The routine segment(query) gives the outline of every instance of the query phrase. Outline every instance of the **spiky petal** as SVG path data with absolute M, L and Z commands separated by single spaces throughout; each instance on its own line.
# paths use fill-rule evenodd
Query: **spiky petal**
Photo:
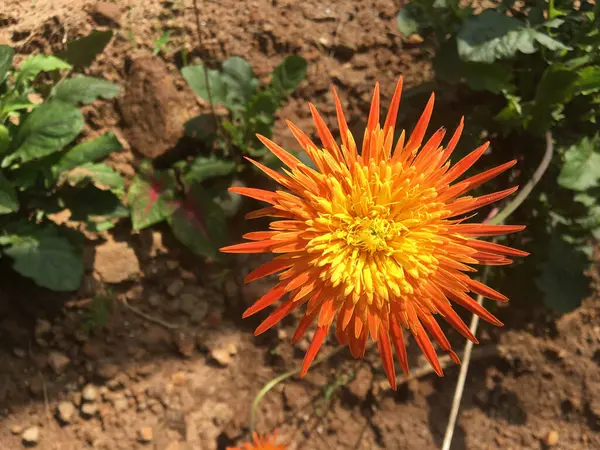
M 277 430 L 271 436 L 267 435 L 261 436 L 254 432 L 252 442 L 243 443 L 241 447 L 228 447 L 227 450 L 286 450 L 285 446 L 277 443 Z
M 458 363 L 458 358 L 434 317 L 438 314 L 468 339 L 478 342 L 451 305 L 457 304 L 495 325 L 502 324 L 472 298 L 473 293 L 498 301 L 508 301 L 505 296 L 469 276 L 475 264 L 490 265 L 510 264 L 512 257 L 526 256 L 527 252 L 476 239 L 521 231 L 524 227 L 515 225 L 492 225 L 466 222 L 467 216 L 478 208 L 503 199 L 515 192 L 516 187 L 477 197 L 466 195 L 469 191 L 512 167 L 515 160 L 460 181 L 461 177 L 485 154 L 488 144 L 482 145 L 452 166 L 449 161 L 464 128 L 462 120 L 445 148 L 442 144 L 446 131 L 442 128 L 425 140 L 434 105 L 433 94 L 412 133 L 406 140 L 404 131 L 394 147 L 392 142 L 402 86 L 401 78 L 396 87 L 383 128 L 379 124 L 379 88 L 376 84 L 360 154 L 348 128 L 338 95 L 334 90 L 337 118 L 341 134 L 341 146 L 337 143 L 314 106 L 309 105 L 323 147 L 317 147 L 306 134 L 288 122 L 291 131 L 316 167 L 309 167 L 267 138 L 258 136 L 267 148 L 288 167 L 282 174 L 252 162 L 286 189 L 273 192 L 250 188 L 235 188 L 235 192 L 268 203 L 268 207 L 252 213 L 248 217 L 275 216 L 269 231 L 246 234 L 248 242 L 223 248 L 228 253 L 274 253 L 277 258 L 251 272 L 246 282 L 278 273 L 279 283 L 244 313 L 244 318 L 279 302 L 279 306 L 258 326 L 256 335 L 266 331 L 295 309 L 304 306 L 304 315 L 293 338 L 295 342 L 314 324 L 316 328 L 302 367 L 302 375 L 306 373 L 333 325 L 339 342 L 349 347 L 353 357 L 363 357 L 368 338 L 376 341 L 390 384 L 395 388 L 394 350 L 404 372 L 409 372 L 403 330 L 409 330 L 438 375 L 443 374 L 431 338 Z

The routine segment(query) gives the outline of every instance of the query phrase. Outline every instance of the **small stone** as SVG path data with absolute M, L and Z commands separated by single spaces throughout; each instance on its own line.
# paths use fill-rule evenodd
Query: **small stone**
M 187 293 L 183 293 L 180 297 L 179 302 L 179 307 L 180 311 L 189 315 L 192 315 L 200 301 L 200 299 L 195 295 Z
M 93 402 L 97 400 L 98 396 L 98 392 L 97 388 L 93 385 L 91 384 L 87 384 L 83 389 L 81 393 L 81 394 L 83 401 L 88 402 Z
M 95 248 L 94 270 L 102 281 L 113 284 L 117 284 L 132 278 L 139 274 L 140 268 L 138 259 L 133 249 L 126 243 L 107 242 Z
M 185 373 L 182 371 L 178 371 L 171 376 L 171 380 L 174 385 L 183 385 L 185 381 Z
M 12 434 L 17 435 L 21 434 L 23 432 L 23 428 L 21 425 L 17 424 L 13 424 L 10 429 Z
M 168 260 L 166 263 L 166 265 L 169 270 L 173 270 L 179 267 L 179 261 L 175 260 Z
M 167 287 L 167 293 L 172 296 L 174 297 L 180 294 L 183 289 L 185 285 L 184 281 L 179 279 L 174 281 Z
M 57 416 L 60 421 L 65 424 L 70 423 L 75 413 L 75 407 L 72 402 L 62 402 L 57 406 L 56 413 Z
M 150 427 L 142 427 L 138 432 L 138 440 L 143 443 L 148 443 L 152 441 L 153 437 L 153 429 Z
M 281 328 L 280 327 L 277 331 L 278 339 L 284 341 L 288 339 L 288 335 L 287 331 Z
M 95 21 L 100 25 L 120 25 L 121 10 L 118 4 L 107 2 L 99 2 L 91 9 L 90 14 Z
M 48 360 L 49 364 L 57 375 L 63 373 L 66 368 L 71 362 L 70 358 L 62 353 L 57 351 L 50 352 Z
M 127 399 L 123 397 L 120 397 L 113 400 L 113 406 L 116 411 L 123 411 L 127 409 L 129 405 Z
M 29 390 L 31 394 L 35 397 L 39 397 L 43 394 L 44 388 L 44 384 L 42 380 L 39 376 L 36 376 L 29 381 Z
M 163 295 L 162 295 L 158 293 L 152 293 L 148 298 L 148 303 L 152 306 L 157 307 L 165 303 L 165 299 L 164 299 Z
M 24 430 L 21 436 L 23 441 L 26 445 L 36 445 L 39 439 L 39 433 L 40 435 L 39 427 L 35 426 L 33 426 Z
M 194 353 L 196 345 L 195 338 L 194 336 L 183 332 L 177 332 L 174 336 L 174 340 L 176 347 L 180 354 L 186 358 L 190 358 Z
M 157 368 L 156 364 L 150 363 L 148 363 L 143 365 L 136 368 L 136 373 L 138 376 L 145 377 L 152 375 L 156 370 Z
M 153 325 L 148 328 L 145 333 L 140 336 L 140 342 L 149 350 L 156 350 L 156 347 L 161 346 L 172 346 L 172 336 L 170 332 L 163 327 L 157 325 Z
M 51 323 L 49 321 L 42 319 L 38 319 L 36 322 L 35 330 L 35 334 L 36 338 L 42 337 L 43 336 L 51 331 L 52 327 Z
M 96 360 L 102 357 L 103 353 L 103 347 L 97 343 L 87 342 L 83 345 L 82 350 L 83 354 L 89 359 Z
M 221 366 L 223 367 L 227 367 L 230 363 L 231 361 L 231 357 L 230 352 L 226 349 L 216 349 L 211 352 L 211 358 L 215 361 Z
M 238 351 L 236 344 L 232 343 L 229 343 L 227 346 L 227 351 L 228 351 L 230 355 L 235 355 L 239 352 Z
M 559 439 L 559 434 L 557 431 L 553 430 L 549 431 L 545 437 L 544 442 L 545 445 L 549 447 L 553 447 L 554 446 L 558 443 Z
M 81 408 L 81 412 L 83 417 L 86 418 L 90 418 L 94 417 L 97 413 L 98 411 L 98 407 L 96 403 L 84 403 Z
M 120 370 L 119 366 L 111 363 L 104 363 L 98 367 L 96 373 L 101 379 L 108 380 L 116 377 Z
M 13 351 L 14 355 L 19 358 L 23 358 L 26 356 L 26 352 L 24 349 L 17 347 L 13 349 Z

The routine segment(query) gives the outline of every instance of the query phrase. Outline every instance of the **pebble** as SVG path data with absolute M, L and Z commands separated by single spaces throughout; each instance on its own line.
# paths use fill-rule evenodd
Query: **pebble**
M 60 403 L 57 407 L 56 413 L 59 420 L 64 423 L 70 423 L 75 413 L 75 408 L 72 402 L 65 401 Z
M 179 353 L 186 358 L 190 358 L 194 353 L 196 345 L 196 341 L 194 336 L 188 334 L 183 332 L 177 332 L 174 336 L 174 342 Z
M 14 355 L 18 357 L 19 358 L 23 358 L 26 356 L 26 352 L 24 349 L 16 347 L 13 350 Z
M 218 363 L 221 367 L 226 367 L 230 364 L 231 360 L 231 355 L 228 349 L 224 349 L 220 348 L 216 349 L 211 352 L 211 358 Z
M 50 322 L 46 320 L 42 319 L 38 319 L 36 323 L 35 330 L 35 335 L 36 337 L 40 337 L 50 332 L 52 328 L 52 326 Z
M 157 307 L 165 303 L 165 299 L 164 298 L 161 294 L 157 293 L 153 293 L 149 295 L 148 299 L 148 303 L 152 306 Z
M 545 445 L 549 447 L 553 447 L 554 446 L 558 443 L 559 439 L 559 434 L 557 431 L 553 430 L 548 432 L 544 440 Z
M 22 433 L 23 432 L 23 428 L 22 426 L 18 424 L 13 424 L 10 429 L 12 434 L 18 435 Z
M 83 389 L 81 393 L 82 399 L 86 402 L 93 402 L 97 400 L 98 396 L 98 392 L 97 388 L 93 385 L 91 384 L 87 384 Z
M 39 429 L 40 428 L 36 426 L 32 426 L 24 430 L 21 436 L 24 443 L 28 445 L 34 445 L 38 443 L 40 433 Z
M 120 369 L 117 365 L 110 363 L 106 363 L 99 366 L 96 372 L 98 376 L 106 380 L 114 378 L 119 373 Z
M 138 440 L 143 443 L 148 443 L 152 441 L 153 439 L 153 429 L 150 427 L 142 427 L 138 432 Z
M 113 406 L 116 411 L 123 411 L 127 409 L 129 405 L 127 399 L 123 397 L 121 398 L 117 398 L 113 400 Z
M 81 408 L 81 412 L 83 416 L 83 417 L 88 418 L 95 416 L 98 411 L 98 407 L 96 403 L 84 403 Z
M 174 297 L 180 294 L 183 289 L 185 284 L 183 280 L 178 279 L 178 280 L 173 281 L 167 288 L 167 293 L 172 296 Z
M 63 373 L 66 368 L 70 363 L 71 361 L 69 357 L 62 353 L 57 351 L 50 352 L 48 360 L 49 364 L 57 375 Z

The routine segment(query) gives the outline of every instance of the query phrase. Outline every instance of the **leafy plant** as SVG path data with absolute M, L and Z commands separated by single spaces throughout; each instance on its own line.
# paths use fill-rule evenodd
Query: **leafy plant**
M 476 13 L 475 7 L 456 0 L 419 0 L 408 3 L 398 14 L 398 27 L 403 34 L 421 33 L 434 48 L 435 83 L 441 85 L 441 91 L 456 93 L 453 100 L 468 106 L 465 114 L 471 117 L 471 134 L 478 135 L 483 131 L 492 139 L 492 159 L 506 159 L 511 156 L 521 160 L 519 167 L 525 176 L 534 170 L 528 165 L 537 163 L 530 147 L 541 147 L 541 136 L 551 129 L 558 150 L 549 172 L 558 178 L 543 181 L 544 192 L 541 196 L 528 200 L 528 206 L 531 235 L 531 247 L 535 249 L 528 261 L 539 273 L 536 284 L 544 292 L 548 306 L 563 311 L 577 306 L 585 292 L 587 281 L 581 274 L 589 262 L 584 254 L 591 254 L 590 235 L 600 236 L 600 200 L 597 187 L 600 168 L 599 142 L 597 133 L 600 113 L 600 32 L 598 17 L 600 7 L 596 2 L 582 1 L 579 6 L 570 1 L 503 1 L 497 6 Z M 563 276 L 571 284 L 557 296 L 555 283 L 550 283 L 562 269 L 566 261 L 573 266 L 568 269 L 581 276 Z
M 185 126 L 186 136 L 215 145 L 211 155 L 199 155 L 189 161 L 178 161 L 169 169 L 157 170 L 147 161 L 132 181 L 127 195 L 134 229 L 139 230 L 164 221 L 168 223 L 175 237 L 197 254 L 215 259 L 221 258 L 217 249 L 226 242 L 226 218 L 235 215 L 241 202 L 240 195 L 227 193 L 227 188 L 234 184 L 242 185 L 247 165 L 241 164 L 241 156 L 250 155 L 261 160 L 265 165 L 273 163 L 256 137 L 256 133 L 271 136 L 277 110 L 288 95 L 295 90 L 306 75 L 306 62 L 300 57 L 290 56 L 274 69 L 270 83 L 261 85 L 255 76 L 249 63 L 240 57 L 233 57 L 223 62 L 221 70 L 208 69 L 206 75 L 204 65 L 187 66 L 182 69 L 182 74 L 192 89 L 205 100 L 212 99 L 214 106 L 221 105 L 228 109 L 230 115 L 220 123 L 215 125 L 213 114 L 202 114 L 188 121 Z M 224 136 L 217 133 L 218 127 L 224 131 Z M 204 76 L 208 77 L 209 87 Z
M 93 232 L 110 228 L 116 218 L 126 216 L 128 212 L 121 202 L 124 191 L 124 183 L 119 174 L 100 161 L 110 153 L 123 148 L 113 133 L 108 133 L 92 140 L 75 144 L 83 128 L 84 119 L 79 109 L 80 105 L 90 103 L 99 98 L 113 98 L 120 92 L 117 86 L 104 80 L 80 75 L 58 78 L 59 72 L 67 73 L 73 66 L 65 60 L 54 56 L 34 55 L 24 60 L 18 68 L 12 65 L 14 50 L 6 45 L 0 47 L 0 255 L 11 258 L 15 270 L 41 286 L 58 291 L 77 290 L 83 273 L 81 233 L 58 225 L 52 220 L 53 214 L 69 210 L 71 220 Z M 79 54 L 78 61 L 88 62 L 94 58 L 89 56 L 83 61 L 83 55 Z M 102 50 L 103 46 L 97 44 L 94 50 Z M 66 55 L 70 55 L 71 47 L 67 45 Z

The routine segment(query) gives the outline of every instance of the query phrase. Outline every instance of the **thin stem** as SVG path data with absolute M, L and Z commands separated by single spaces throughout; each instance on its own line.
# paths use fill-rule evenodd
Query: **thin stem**
M 545 153 L 538 167 L 532 177 L 515 198 L 493 218 L 488 222 L 494 224 L 500 224 L 506 220 L 523 202 L 528 196 L 539 181 L 547 169 L 552 158 L 553 152 L 552 132 L 547 132 L 545 136 L 546 138 L 546 148 Z M 473 347 L 473 342 L 469 341 L 465 344 L 464 357 L 460 370 L 454 395 L 451 409 L 442 447 L 442 450 L 449 450 L 451 444 L 466 380 Z M 470 324 L 470 331 L 475 336 L 479 323 L 479 316 L 473 314 Z M 482 281 L 485 284 L 490 266 L 486 266 L 483 274 Z M 483 298 L 480 294 L 476 299 L 479 305 L 483 305 Z
M 252 404 L 250 415 L 249 433 L 252 435 L 254 431 L 255 425 L 256 412 L 261 401 L 264 396 L 279 383 L 291 377 L 300 373 L 302 367 L 298 367 L 274 378 L 267 383 L 263 387 L 256 396 Z M 312 367 L 316 366 L 329 359 L 346 347 L 338 346 L 337 348 L 314 361 Z
M 208 72 L 208 68 L 206 64 L 203 64 L 204 82 L 205 80 L 206 89 L 212 117 L 218 134 L 220 134 L 220 123 L 218 119 L 213 101 L 212 89 L 210 83 Z M 200 14 L 198 4 L 198 0 L 193 0 L 193 6 L 198 40 L 200 48 L 204 48 L 203 39 L 201 29 Z

